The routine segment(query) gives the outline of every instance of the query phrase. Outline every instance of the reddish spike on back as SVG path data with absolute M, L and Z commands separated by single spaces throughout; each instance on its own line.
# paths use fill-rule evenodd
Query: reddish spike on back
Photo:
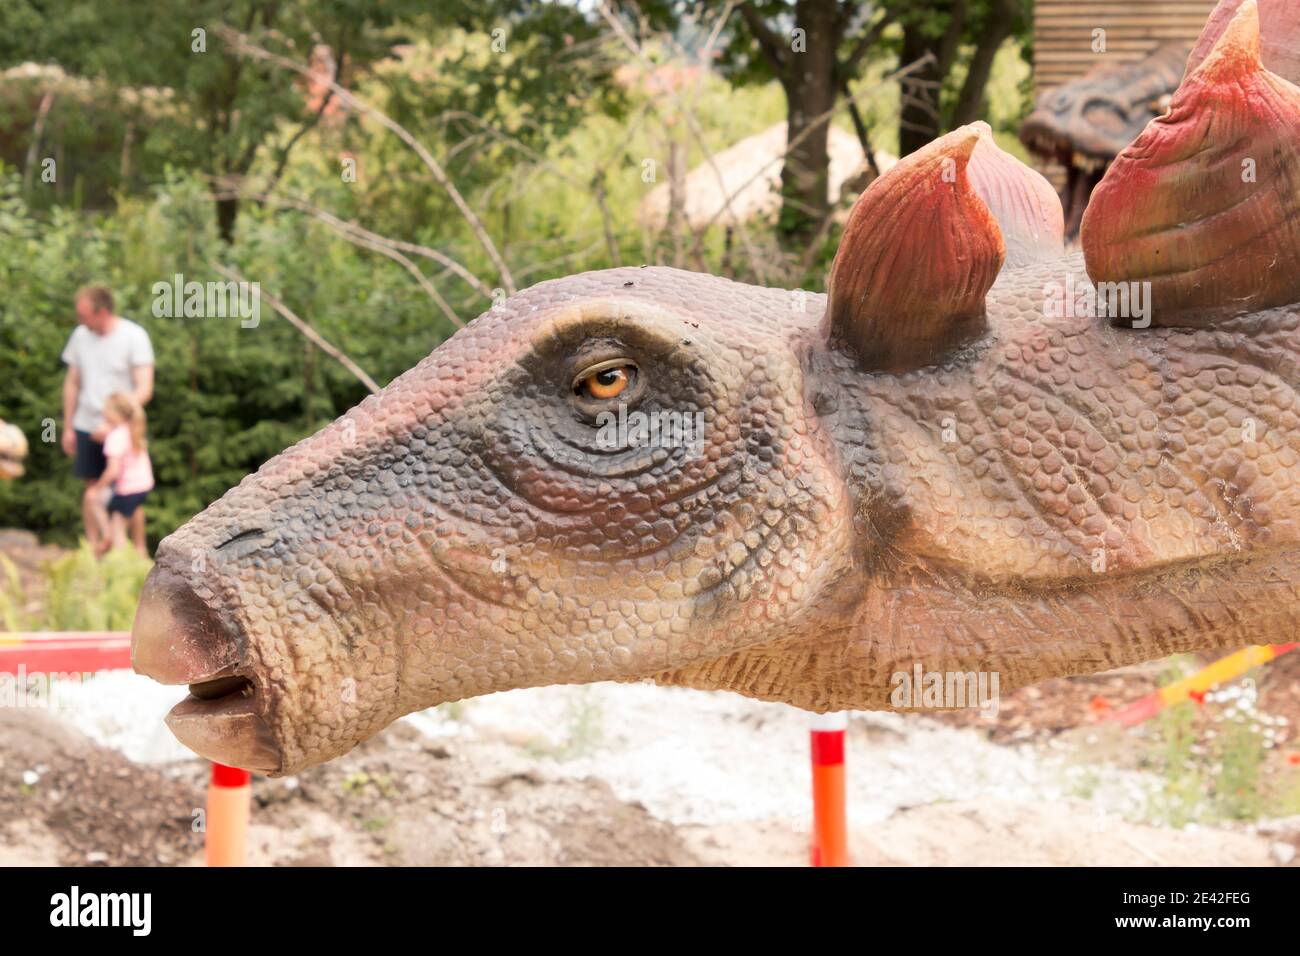
M 978 122 L 971 125 L 981 134 L 968 167 L 971 184 L 990 209 L 998 223 L 1006 248 L 1006 265 L 1013 268 L 1035 262 L 1058 258 L 1064 254 L 1064 216 L 1060 198 L 1046 178 L 997 146 L 988 123 Z
M 996 220 L 970 183 L 967 166 L 979 140 L 979 130 L 970 125 L 952 132 L 908 156 L 870 186 L 851 211 L 831 272 L 827 331 L 833 345 L 850 348 L 866 369 L 901 371 L 938 362 L 950 350 L 977 337 L 986 329 L 985 297 L 1003 264 L 1006 251 Z
M 1260 22 L 1261 48 L 1261 61 L 1266 69 L 1296 84 L 1300 84 L 1300 4 L 1292 0 L 1257 0 Z M 1207 57 L 1239 11 L 1245 0 L 1220 0 L 1202 32 L 1188 60 L 1186 75 L 1191 75 Z
M 1095 282 L 1150 282 L 1153 324 L 1176 327 L 1208 326 L 1221 317 L 1300 301 L 1300 271 L 1288 266 L 1300 259 L 1300 166 L 1294 157 L 1300 142 L 1300 89 L 1261 67 L 1258 11 L 1254 0 L 1245 0 L 1209 55 L 1179 89 L 1168 114 L 1156 120 L 1116 160 L 1095 192 L 1084 218 L 1082 234 L 1088 272 Z

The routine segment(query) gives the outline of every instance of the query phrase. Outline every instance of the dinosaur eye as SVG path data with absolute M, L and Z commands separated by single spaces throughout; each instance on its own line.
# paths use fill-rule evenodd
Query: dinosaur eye
M 601 401 L 611 400 L 622 395 L 635 380 L 637 373 L 636 366 L 624 360 L 615 360 L 592 367 L 580 374 L 574 382 L 574 392 L 581 397 Z

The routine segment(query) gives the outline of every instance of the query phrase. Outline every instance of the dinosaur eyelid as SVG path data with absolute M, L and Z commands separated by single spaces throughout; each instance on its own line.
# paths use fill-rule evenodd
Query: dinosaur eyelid
M 638 370 L 635 364 L 626 359 L 612 359 L 589 367 L 575 377 L 572 388 L 575 394 L 581 397 L 598 401 L 607 401 L 619 397 L 635 382 Z

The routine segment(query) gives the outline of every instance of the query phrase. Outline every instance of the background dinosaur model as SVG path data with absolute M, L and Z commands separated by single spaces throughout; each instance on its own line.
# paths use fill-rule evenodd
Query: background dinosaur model
M 22 476 L 24 472 L 23 463 L 28 451 L 27 441 L 23 433 L 17 426 L 7 423 L 0 419 L 0 479 L 14 479 Z
M 1084 257 L 1063 255 L 1060 210 L 1047 182 L 995 148 L 981 124 L 956 131 L 903 160 L 862 195 L 848 221 L 826 296 L 747 286 L 668 268 L 616 269 L 541 283 L 492 309 L 374 397 L 265 465 L 161 544 L 133 628 L 135 668 L 165 683 L 192 685 L 167 720 L 181 741 L 214 760 L 284 774 L 343 753 L 406 712 L 495 690 L 552 683 L 639 679 L 735 692 L 815 710 L 889 707 L 894 672 L 997 671 L 1003 688 L 1205 648 L 1268 640 L 1300 621 L 1300 221 L 1295 151 L 1300 89 L 1260 64 L 1260 13 L 1250 0 L 1210 20 L 1198 59 L 1170 107 L 1112 166 L 1083 223 Z M 1296 44 L 1297 23 L 1269 17 L 1274 43 Z
M 1182 80 L 1190 47 L 1182 42 L 1161 43 L 1144 61 L 1119 63 L 1104 62 L 1074 81 L 1044 91 L 1020 129 L 1020 138 L 1027 148 L 1042 159 L 1060 164 L 1068 175 L 1060 197 L 1065 213 L 1067 239 L 1076 237 L 1090 196 L 1115 157 L 1141 134 L 1151 120 L 1163 114 Z

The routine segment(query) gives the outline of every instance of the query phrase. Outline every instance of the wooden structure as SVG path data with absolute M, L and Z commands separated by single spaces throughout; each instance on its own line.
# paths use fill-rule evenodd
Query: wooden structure
M 1035 89 L 1042 91 L 1080 77 L 1101 63 L 1141 60 L 1161 43 L 1176 41 L 1185 43 L 1190 50 L 1216 4 L 1216 0 L 1035 0 Z M 1104 30 L 1105 53 L 1096 52 L 1093 46 L 1097 30 Z

